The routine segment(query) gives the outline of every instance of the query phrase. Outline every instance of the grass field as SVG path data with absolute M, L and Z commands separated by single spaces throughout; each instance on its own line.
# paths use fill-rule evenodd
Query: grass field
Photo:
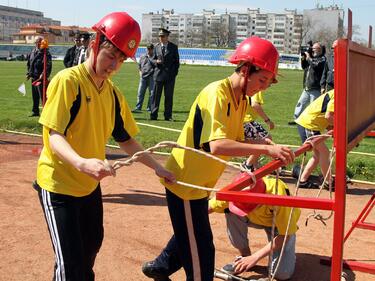
M 37 122 L 38 118 L 30 118 L 32 104 L 30 82 L 26 83 L 27 95 L 23 96 L 17 92 L 18 86 L 24 81 L 26 70 L 25 62 L 2 62 L 0 64 L 0 129 L 14 130 L 35 133 L 41 133 L 41 127 Z M 273 138 L 276 143 L 295 145 L 300 145 L 300 140 L 295 126 L 288 126 L 287 122 L 291 120 L 295 105 L 302 90 L 302 71 L 292 70 L 281 70 L 280 82 L 266 91 L 264 109 L 277 126 L 272 132 Z M 173 117 L 177 122 L 149 121 L 147 112 L 134 115 L 138 122 L 177 129 L 181 129 L 188 115 L 192 102 L 201 89 L 210 82 L 221 79 L 227 76 L 234 70 L 230 67 L 197 66 L 182 65 L 176 83 L 174 99 Z M 126 63 L 121 70 L 113 79 L 125 95 L 131 108 L 135 107 L 138 83 L 138 72 L 136 63 Z M 348 154 L 348 174 L 356 179 L 375 181 L 375 157 L 355 154 Z M 140 126 L 141 131 L 137 138 L 145 147 L 151 146 L 162 140 L 176 140 L 179 133 L 148 127 Z M 365 138 L 354 151 L 375 154 L 375 138 Z M 53 74 L 63 68 L 62 62 L 53 61 Z M 161 110 L 165 106 L 161 103 Z M 159 117 L 164 113 L 160 112 Z

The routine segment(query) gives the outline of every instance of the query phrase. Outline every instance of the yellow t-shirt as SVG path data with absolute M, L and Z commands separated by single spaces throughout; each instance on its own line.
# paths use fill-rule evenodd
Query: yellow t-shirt
M 244 141 L 243 120 L 246 110 L 247 102 L 244 96 L 237 104 L 229 79 L 228 78 L 210 84 L 203 89 L 197 97 L 191 108 L 189 116 L 179 137 L 177 142 L 181 145 L 209 151 L 209 142 L 214 140 L 223 139 L 229 139 L 239 141 Z M 173 149 L 166 165 L 166 168 L 175 174 L 177 180 L 184 182 L 206 187 L 213 187 L 225 169 L 225 165 L 207 157 L 196 153 L 181 149 Z M 168 189 L 179 197 L 185 200 L 201 199 L 209 196 L 209 192 L 195 189 L 176 184 L 170 185 L 161 180 L 161 181 Z M 228 160 L 230 156 L 219 156 L 221 159 Z
M 258 205 L 255 209 L 250 212 L 247 216 L 250 221 L 255 224 L 268 227 L 272 227 L 273 213 L 272 206 L 266 205 Z M 275 224 L 279 234 L 285 235 L 290 213 L 292 208 L 290 207 L 278 206 L 280 207 L 276 207 L 276 213 Z M 224 212 L 225 209 L 228 208 L 228 202 L 224 201 L 216 200 L 216 198 L 212 198 L 209 202 L 210 208 L 215 212 Z M 289 228 L 288 234 L 291 235 L 295 233 L 298 229 L 297 223 L 301 212 L 299 208 L 294 208 Z M 276 194 L 276 179 L 272 177 L 264 177 L 263 180 L 266 186 L 266 194 Z M 278 195 L 288 195 L 287 191 L 288 189 L 287 185 L 283 181 L 279 180 L 278 183 Z
M 138 128 L 133 118 L 129 107 L 124 97 L 109 79 L 105 80 L 101 89 L 97 89 L 84 64 L 80 65 L 60 71 L 50 82 L 47 93 L 48 98 L 39 121 L 43 126 L 43 138 L 44 146 L 38 162 L 37 175 L 37 182 L 42 188 L 55 193 L 70 195 L 78 197 L 90 194 L 98 186 L 98 181 L 76 169 L 71 165 L 63 162 L 51 149 L 49 143 L 49 133 L 50 129 L 65 135 L 67 141 L 71 146 L 81 157 L 105 160 L 105 146 L 111 134 L 117 142 L 125 141 L 134 136 L 138 132 Z
M 248 108 L 247 106 L 247 111 L 244 119 L 244 123 L 246 123 L 254 121 L 258 116 L 258 114 L 251 105 L 255 102 L 261 105 L 264 104 L 263 94 L 262 91 L 260 91 L 251 97 L 247 97 L 249 104 Z
M 312 102 L 301 114 L 296 121 L 296 123 L 307 129 L 315 131 L 323 132 L 329 125 L 328 121 L 325 117 L 326 112 L 334 112 L 334 90 L 332 90 L 322 95 Z

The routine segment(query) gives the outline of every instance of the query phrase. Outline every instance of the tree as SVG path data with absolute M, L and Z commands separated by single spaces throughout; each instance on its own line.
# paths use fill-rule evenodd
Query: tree
M 312 40 L 311 35 L 308 33 L 311 33 L 312 25 L 312 20 L 310 16 L 306 16 L 306 14 L 303 18 L 302 28 L 301 37 L 301 44 L 305 44 L 309 41 Z
M 210 35 L 210 39 L 209 42 L 213 42 L 214 43 L 216 47 L 228 47 L 229 43 L 230 36 L 229 35 L 229 30 L 228 26 L 220 22 L 216 22 L 211 25 Z

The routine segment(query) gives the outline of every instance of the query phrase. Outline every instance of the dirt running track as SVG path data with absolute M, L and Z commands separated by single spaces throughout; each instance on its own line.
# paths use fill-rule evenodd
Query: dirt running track
M 115 281 L 150 280 L 142 275 L 141 266 L 143 262 L 154 258 L 168 241 L 171 231 L 164 194 L 164 190 L 151 170 L 139 164 L 120 169 L 116 178 L 107 178 L 102 181 L 104 208 L 105 238 L 95 266 L 96 280 Z M 41 146 L 41 138 L 7 134 L 0 134 L 0 218 L 0 281 L 42 281 L 51 280 L 53 264 L 53 253 L 48 233 L 36 192 L 31 188 L 31 183 L 35 178 L 37 161 Z M 300 228 L 297 237 L 297 262 L 296 273 L 292 280 L 305 281 L 324 281 L 330 279 L 330 268 L 319 264 L 320 256 L 331 256 L 332 220 L 328 221 L 327 228 L 321 222 L 310 220 L 307 228 L 304 221 L 311 210 L 303 210 L 299 224 Z M 361 260 L 375 264 L 375 232 L 364 230 L 355 230 L 345 246 L 344 258 Z M 213 214 L 211 220 L 216 248 L 216 266 L 220 267 L 232 260 L 237 253 L 230 245 L 226 236 L 224 216 L 219 214 Z M 347 196 L 347 208 L 346 229 L 351 224 L 370 197 L 375 192 L 374 188 L 352 185 Z M 251 246 L 254 251 L 266 242 L 265 234 L 259 230 L 251 230 Z M 375 279 L 374 275 L 347 271 L 350 280 L 370 281 Z M 246 273 L 246 277 L 265 277 L 266 259 L 261 266 L 257 267 L 255 272 Z M 233 178 L 235 172 L 227 169 L 217 186 L 223 186 Z M 181 271 L 171 277 L 173 281 L 184 281 L 184 276 Z M 317 191 L 303 190 L 299 193 L 303 196 L 314 196 Z M 115 159 L 119 151 L 110 151 L 110 158 Z M 367 220 L 375 223 L 374 210 Z M 164 157 L 159 157 L 159 161 L 165 161 Z

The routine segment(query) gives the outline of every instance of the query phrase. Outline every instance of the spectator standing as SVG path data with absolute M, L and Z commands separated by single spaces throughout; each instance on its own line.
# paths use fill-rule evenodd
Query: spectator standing
M 175 81 L 179 68 L 179 58 L 178 47 L 168 40 L 170 32 L 166 29 L 160 27 L 159 34 L 159 43 L 156 44 L 154 50 L 153 63 L 156 65 L 154 73 L 154 93 L 151 105 L 151 109 L 150 120 L 157 120 L 161 96 L 164 87 L 164 119 L 167 121 L 173 121 L 172 116 L 173 98 Z
M 323 71 L 320 83 L 321 87 L 321 92 L 322 94 L 331 90 L 334 89 L 334 49 L 337 44 L 337 40 L 335 40 L 332 45 L 331 50 L 331 52 L 329 56 L 327 56 L 327 60 Z
M 81 35 L 81 45 L 76 51 L 74 60 L 73 65 L 77 65 L 83 63 L 86 59 L 86 53 L 90 40 L 90 34 L 88 33 L 84 33 L 82 34 Z
M 74 41 L 75 45 L 67 50 L 66 54 L 63 61 L 66 68 L 71 67 L 72 67 L 74 62 L 76 51 L 81 45 L 80 35 L 81 34 L 77 33 L 74 38 Z
M 153 77 L 155 65 L 152 60 L 154 48 L 153 44 L 149 44 L 147 47 L 147 52 L 140 57 L 139 66 L 139 71 L 140 79 L 139 83 L 137 99 L 137 103 L 135 109 L 131 112 L 138 113 L 142 111 L 142 109 L 145 93 L 148 87 L 150 94 L 147 105 L 147 111 L 150 112 L 151 110 L 151 101 L 153 97 L 154 85 L 154 79 Z
M 29 117 L 34 117 L 39 116 L 39 107 L 40 101 L 43 96 L 43 85 L 44 63 L 44 50 L 40 48 L 43 37 L 37 37 L 35 41 L 35 47 L 28 56 L 27 61 L 27 79 L 31 78 L 32 90 L 32 101 L 33 99 L 32 113 Z M 47 54 L 46 55 L 47 60 L 46 65 L 46 74 L 47 80 L 50 75 L 52 68 L 52 57 L 48 49 L 46 49 Z
M 326 59 L 323 53 L 321 44 L 317 42 L 313 44 L 312 51 L 312 57 L 309 52 L 305 52 L 305 56 L 302 56 L 301 60 L 305 60 L 305 62 L 301 62 L 303 67 L 307 68 L 306 78 L 304 85 L 304 89 L 299 99 L 295 108 L 294 115 L 294 119 L 297 119 L 299 116 L 310 103 L 320 96 L 321 92 L 320 82 L 325 64 L 326 63 Z

